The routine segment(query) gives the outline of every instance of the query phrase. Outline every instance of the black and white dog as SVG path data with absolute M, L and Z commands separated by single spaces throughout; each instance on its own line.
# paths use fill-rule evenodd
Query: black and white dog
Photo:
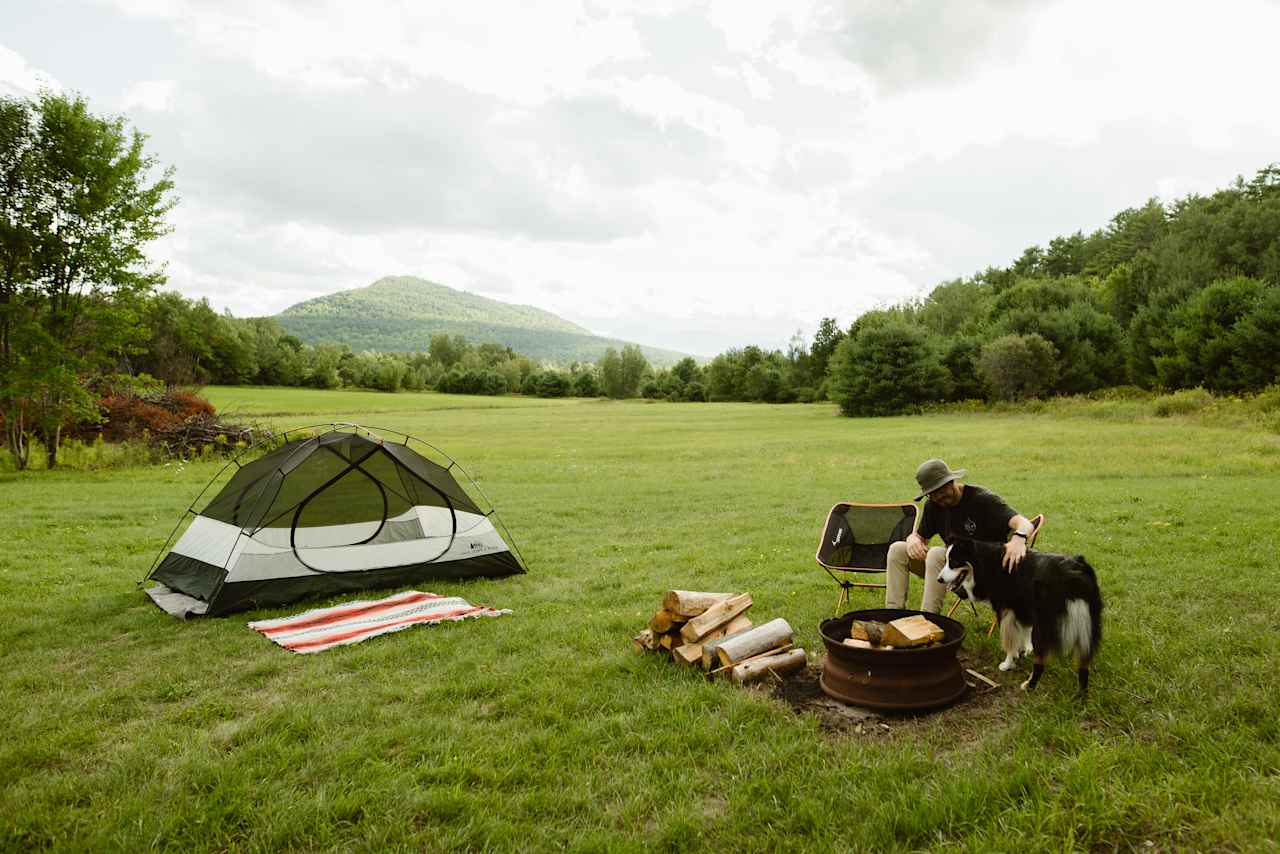
M 1001 621 L 1001 645 L 1007 656 L 998 668 L 1003 671 L 1011 670 L 1017 657 L 1027 651 L 1035 654 L 1032 675 L 1020 685 L 1024 691 L 1035 687 L 1041 676 L 1047 656 L 1076 657 L 1080 692 L 1087 691 L 1090 663 L 1101 643 L 1103 605 L 1094 569 L 1081 557 L 1028 550 L 1021 564 L 1011 573 L 1002 568 L 1003 544 L 958 538 L 948 547 L 946 564 L 938 579 L 963 598 L 990 603 Z

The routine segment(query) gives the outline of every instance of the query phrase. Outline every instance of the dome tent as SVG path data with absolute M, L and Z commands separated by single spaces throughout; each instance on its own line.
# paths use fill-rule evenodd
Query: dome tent
M 257 607 L 282 605 L 307 597 L 371 588 L 404 586 L 426 580 L 505 576 L 526 571 L 510 536 L 483 494 L 461 467 L 433 446 L 400 433 L 350 424 L 330 424 L 284 432 L 273 449 L 263 453 L 259 444 L 246 450 L 218 474 L 194 500 L 162 548 L 146 579 L 157 582 L 145 591 L 158 606 L 177 617 L 214 616 Z M 224 486 L 198 511 L 196 506 L 233 465 L 236 469 Z M 463 489 L 455 475 L 460 473 L 471 489 Z M 489 509 L 483 511 L 472 495 L 480 496 Z M 190 521 L 175 543 L 173 537 Z

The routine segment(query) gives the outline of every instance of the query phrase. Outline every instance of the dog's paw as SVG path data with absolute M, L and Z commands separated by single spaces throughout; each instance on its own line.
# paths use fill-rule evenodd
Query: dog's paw
M 1029 678 L 1019 685 L 1021 691 L 1026 691 L 1030 690 L 1031 684 L 1031 677 L 1027 677 Z
M 1012 656 L 1008 657 L 998 665 L 998 670 L 1006 672 L 1015 668 L 1015 662 Z

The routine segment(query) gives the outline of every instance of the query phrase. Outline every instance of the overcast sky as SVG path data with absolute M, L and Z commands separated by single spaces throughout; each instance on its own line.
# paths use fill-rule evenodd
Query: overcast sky
M 273 314 L 303 299 L 369 284 L 383 275 L 414 275 L 505 301 L 537 305 L 603 334 L 705 355 L 752 343 L 781 348 L 797 329 L 809 338 L 823 315 L 847 324 L 868 308 L 924 294 L 941 281 L 1010 262 L 1028 245 L 1103 226 L 1121 208 L 1218 188 L 1279 158 L 1280 2 L 907 2 L 568 2 L 451 3 L 282 0 L 0 0 L 0 94 L 27 95 L 44 86 L 81 92 L 97 113 L 122 113 L 149 138 L 150 153 L 174 167 L 181 201 L 154 256 L 168 263 L 169 287 L 240 316 Z

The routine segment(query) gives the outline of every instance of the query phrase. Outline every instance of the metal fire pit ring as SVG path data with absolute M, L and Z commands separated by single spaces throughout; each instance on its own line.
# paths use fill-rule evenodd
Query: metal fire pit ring
M 966 632 L 961 622 L 937 614 L 911 610 L 882 608 L 853 611 L 821 622 L 820 633 L 826 650 L 819 687 L 830 697 L 849 704 L 883 710 L 921 710 L 947 705 L 958 699 L 967 688 L 957 654 Z M 921 613 L 945 631 L 943 642 L 925 647 L 894 649 L 866 649 L 843 644 L 854 620 L 888 621 Z

